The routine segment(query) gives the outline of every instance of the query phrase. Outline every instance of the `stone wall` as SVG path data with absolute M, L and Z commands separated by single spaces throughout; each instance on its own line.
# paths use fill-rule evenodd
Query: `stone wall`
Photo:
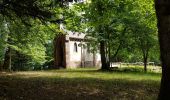
M 88 51 L 86 46 L 83 46 L 87 44 L 85 42 L 81 42 L 84 40 L 80 38 L 72 38 L 74 37 L 70 38 L 69 36 L 62 35 L 57 37 L 56 38 L 54 42 L 55 49 L 54 54 L 55 58 L 54 62 L 55 60 L 55 67 L 58 68 L 62 67 L 66 68 L 70 68 L 87 67 L 93 67 L 98 66 L 99 68 L 100 64 L 100 54 L 98 53 L 94 54 Z M 76 44 L 76 48 L 75 50 L 75 46 Z
M 70 65 L 66 67 L 69 68 L 84 68 L 88 67 L 86 68 L 91 67 L 98 67 L 98 68 L 101 67 L 101 62 L 100 61 L 95 63 L 95 66 L 94 66 L 94 62 L 92 61 L 78 62 L 73 62 L 73 61 L 68 64 Z
M 69 47 L 70 54 L 69 52 L 70 56 L 70 61 L 68 65 L 67 64 L 67 68 L 71 68 L 84 67 L 94 67 L 96 66 L 100 67 L 101 63 L 100 65 L 100 55 L 99 53 L 95 54 L 91 53 L 87 51 L 87 48 L 85 48 L 79 45 L 79 44 L 83 42 L 77 41 L 70 41 L 69 44 L 70 49 Z M 77 45 L 77 52 L 74 51 L 74 46 L 75 42 Z

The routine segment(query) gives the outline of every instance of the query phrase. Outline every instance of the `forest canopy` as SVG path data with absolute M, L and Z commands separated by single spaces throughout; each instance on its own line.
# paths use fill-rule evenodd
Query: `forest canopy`
M 1 39 L 0 52 L 0 62 L 3 67 L 7 69 L 11 68 L 14 70 L 31 70 L 36 68 L 41 69 L 45 66 L 53 66 L 53 52 L 55 47 L 53 45 L 53 41 L 57 34 L 66 34 L 60 28 L 60 24 L 64 24 L 64 28 L 71 31 L 76 32 L 81 32 L 86 33 L 87 37 L 95 37 L 91 40 L 89 39 L 91 47 L 90 50 L 94 52 L 100 51 L 103 60 L 102 61 L 103 66 L 102 68 L 106 69 L 110 66 L 110 62 L 144 62 L 146 71 L 146 64 L 149 62 L 155 62 L 156 64 L 160 64 L 159 55 L 159 49 L 157 36 L 156 19 L 153 0 L 136 0 L 135 2 L 132 0 L 123 0 L 125 1 L 117 0 L 97 0 L 87 1 L 83 3 L 79 3 L 77 1 L 69 7 L 71 1 L 41 0 L 2 0 L 0 3 L 0 13 L 1 31 L 0 35 Z M 8 56 L 11 54 L 11 57 Z

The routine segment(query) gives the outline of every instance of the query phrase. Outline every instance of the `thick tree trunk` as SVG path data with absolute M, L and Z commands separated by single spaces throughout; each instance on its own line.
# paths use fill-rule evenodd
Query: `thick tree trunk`
M 5 53 L 4 63 L 3 66 L 3 70 L 9 70 L 10 72 L 11 68 L 11 49 L 12 48 L 8 47 Z
M 155 5 L 156 11 L 158 22 L 158 30 L 159 36 L 160 50 L 161 54 L 162 68 L 162 76 L 160 90 L 159 97 L 158 95 L 158 100 L 170 100 L 170 0 L 155 0 Z
M 100 47 L 101 61 L 102 64 L 101 69 L 104 70 L 108 70 L 109 69 L 107 65 L 106 58 L 105 45 L 104 41 L 101 41 L 100 43 Z

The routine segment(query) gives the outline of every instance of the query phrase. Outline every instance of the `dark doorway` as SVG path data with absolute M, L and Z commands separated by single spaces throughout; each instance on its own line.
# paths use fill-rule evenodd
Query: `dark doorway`
M 55 52 L 54 57 L 55 55 L 54 59 L 55 58 L 54 64 L 55 62 L 55 67 L 58 68 L 65 68 L 66 66 L 65 51 L 65 36 L 63 35 L 59 36 L 58 35 L 56 39 L 55 40 L 55 46 L 54 47 L 55 51 L 54 54 Z

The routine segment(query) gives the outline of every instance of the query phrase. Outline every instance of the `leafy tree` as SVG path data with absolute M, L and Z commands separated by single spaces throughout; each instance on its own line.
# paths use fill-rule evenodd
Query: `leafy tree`
M 97 40 L 100 44 L 100 50 L 102 66 L 101 68 L 105 70 L 108 70 L 109 68 L 109 60 L 110 50 L 107 48 L 107 45 L 111 45 L 110 44 L 110 40 L 109 42 L 111 32 L 113 29 L 110 27 L 109 26 L 111 25 L 113 18 L 112 20 L 112 16 L 114 19 L 114 7 L 115 3 L 113 1 L 101 0 L 93 0 L 89 6 L 88 11 L 87 9 L 86 13 L 88 24 L 89 27 L 90 25 L 89 31 L 87 32 L 91 33 L 91 36 L 97 38 Z M 108 46 L 109 48 L 111 46 Z
M 144 67 L 146 71 L 146 68 L 149 51 L 156 42 L 156 23 L 155 14 L 153 6 L 153 0 L 147 1 L 148 0 L 143 1 L 139 0 L 135 1 L 131 0 L 119 1 L 99 1 L 93 0 L 91 4 L 89 4 L 89 7 L 86 13 L 87 17 L 87 21 L 89 22 L 88 26 L 90 26 L 89 31 L 88 31 L 93 37 L 97 38 L 99 43 L 100 43 L 100 49 L 102 64 L 102 69 L 109 69 L 109 63 L 111 59 L 114 60 L 114 59 L 122 48 L 122 50 L 128 48 L 129 48 L 130 45 L 135 47 L 130 47 L 134 49 L 140 48 L 138 49 L 141 50 L 143 57 Z M 135 39 L 136 41 L 132 40 Z M 136 45 L 131 45 L 134 44 Z
M 5 36 L 7 37 L 4 42 L 6 42 L 1 51 L 4 51 L 5 56 L 4 57 L 4 61 L 3 68 L 6 69 L 10 69 L 11 63 L 11 51 L 12 49 L 21 52 L 21 51 L 25 53 L 26 52 L 30 50 L 22 50 L 25 48 L 29 47 L 28 45 L 24 47 L 23 46 L 23 45 L 28 44 L 28 38 L 30 39 L 29 41 L 30 43 L 32 37 L 31 37 L 28 35 L 34 29 L 29 27 L 33 26 L 33 20 L 39 20 L 45 24 L 45 22 L 49 21 L 53 22 L 55 20 L 51 20 L 51 16 L 53 15 L 51 6 L 49 5 L 54 1 L 50 0 L 8 0 L 1 0 L 0 3 L 0 15 L 2 26 L 5 25 L 3 28 L 4 32 L 5 32 L 3 36 Z M 37 56 L 35 59 L 40 62 L 40 59 L 43 57 L 38 58 L 39 55 L 37 55 Z M 41 46 L 43 46 L 37 44 L 36 47 Z M 33 49 L 33 46 L 32 49 L 33 50 L 38 50 L 35 48 Z M 23 36 L 28 37 L 26 38 Z M 3 53 L 0 54 L 3 55 Z M 1 61 L 3 60 L 2 58 Z M 34 25 L 36 25 L 35 23 Z M 27 32 L 28 34 L 26 34 Z M 33 42 L 35 42 L 34 40 Z M 30 45 L 32 46 L 34 45 Z M 36 54 L 38 54 L 37 52 Z M 44 50 L 45 52 L 45 49 Z
M 143 56 L 144 70 L 145 71 L 147 71 L 147 63 L 149 55 L 149 52 L 153 47 L 157 40 L 155 37 L 157 37 L 156 32 L 157 34 L 156 24 L 155 9 L 154 11 L 153 2 L 154 4 L 153 0 L 147 1 L 149 0 L 145 1 L 140 1 L 140 0 L 134 5 L 139 5 L 134 7 L 136 8 L 134 9 L 139 9 L 135 12 L 131 14 L 133 14 L 137 17 L 138 23 L 136 23 L 133 31 L 135 31 L 134 34 L 135 32 L 134 36 L 135 34 L 136 42 L 138 47 L 141 51 Z
M 8 42 L 7 40 L 7 49 L 10 48 L 10 52 L 5 52 L 8 53 L 6 56 L 7 59 L 5 60 L 4 61 L 4 68 L 9 69 L 10 69 L 11 63 L 8 63 L 10 59 L 13 59 L 11 57 L 11 54 L 13 50 L 14 50 L 18 52 L 17 54 L 25 54 L 23 55 L 28 56 L 33 60 L 29 63 L 33 65 L 37 64 L 41 64 L 41 65 L 45 62 L 46 54 L 45 55 L 46 50 L 45 46 L 44 46 L 47 42 L 53 38 L 54 34 L 54 29 L 56 26 L 57 25 L 51 25 L 45 26 L 39 21 L 32 20 L 32 23 L 29 23 L 33 25 L 32 27 L 26 26 L 20 22 L 15 22 L 8 20 L 8 32 L 10 32 L 8 35 L 8 40 L 11 40 Z M 49 30 L 52 29 L 53 29 L 53 30 Z

